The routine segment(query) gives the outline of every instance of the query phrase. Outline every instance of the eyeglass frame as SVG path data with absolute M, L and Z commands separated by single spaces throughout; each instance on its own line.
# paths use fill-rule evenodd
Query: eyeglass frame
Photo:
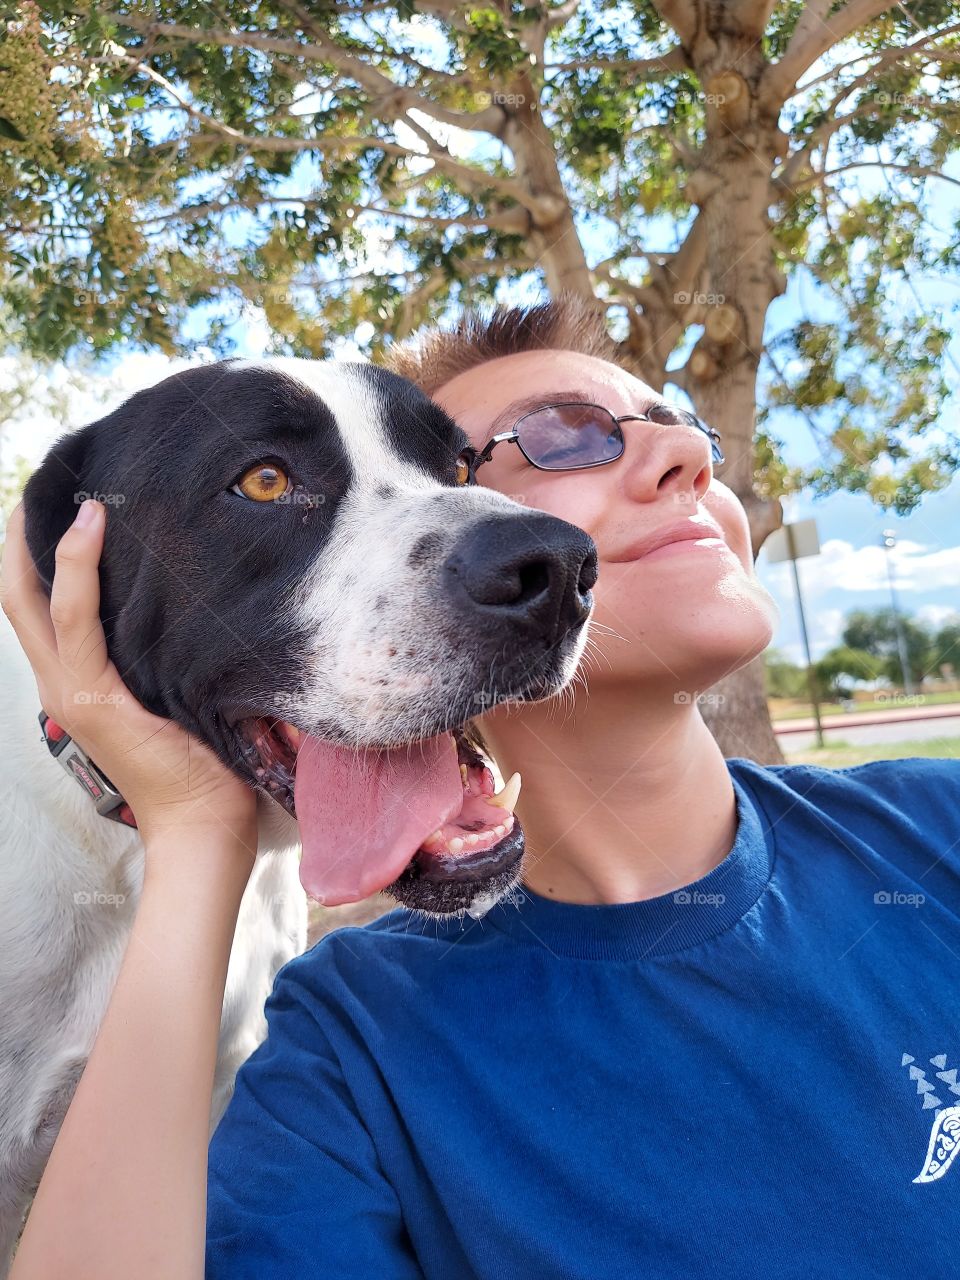
M 670 408 L 687 419 L 686 424 L 676 423 L 658 423 L 647 414 L 629 414 L 617 416 L 603 406 L 589 402 L 566 401 L 542 406 L 524 413 L 516 422 L 511 430 L 495 434 L 491 437 L 480 451 L 475 451 L 469 468 L 472 480 L 478 468 L 491 460 L 493 449 L 500 443 L 515 442 L 528 463 L 537 469 L 548 472 L 574 471 L 608 464 L 620 459 L 626 451 L 626 437 L 621 430 L 622 450 L 615 457 L 566 467 L 544 467 L 529 457 L 519 438 L 519 428 L 526 419 L 552 409 L 575 407 L 596 409 L 607 415 L 617 426 L 628 421 L 646 421 L 658 425 L 692 425 L 704 433 L 710 441 L 712 462 L 717 466 L 726 460 L 719 444 L 721 437 L 719 432 L 705 423 L 690 411 L 669 405 L 655 404 L 651 409 L 666 407 Z

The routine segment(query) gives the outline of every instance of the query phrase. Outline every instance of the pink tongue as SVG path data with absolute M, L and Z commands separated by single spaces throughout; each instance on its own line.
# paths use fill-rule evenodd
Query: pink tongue
M 298 751 L 294 797 L 303 850 L 300 868 L 301 883 L 310 896 L 328 906 L 357 901 L 386 887 L 404 870 L 423 841 L 444 822 L 458 814 L 464 797 L 455 741 L 448 733 L 407 746 L 383 750 L 342 748 L 311 737 L 303 737 Z

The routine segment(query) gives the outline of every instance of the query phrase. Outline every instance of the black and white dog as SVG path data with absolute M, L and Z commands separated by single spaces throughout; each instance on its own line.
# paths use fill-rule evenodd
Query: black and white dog
M 172 376 L 103 419 L 58 441 L 30 481 L 25 496 L 28 543 L 44 581 L 53 575 L 55 546 L 74 517 L 80 495 L 99 496 L 108 506 L 101 611 L 111 656 L 137 699 L 206 742 L 260 793 L 260 854 L 243 903 L 230 964 L 223 1014 L 213 1122 L 227 1104 L 236 1070 L 266 1032 L 262 1009 L 278 968 L 305 946 L 305 890 L 327 904 L 355 900 L 383 888 L 411 907 L 442 913 L 483 908 L 518 878 L 524 836 L 514 816 L 518 778 L 495 796 L 493 777 L 465 724 L 496 700 L 539 700 L 561 690 L 572 677 L 584 648 L 597 568 L 595 549 L 585 532 L 470 482 L 472 454 L 464 432 L 410 383 L 369 365 L 279 360 L 262 364 L 228 361 Z M 7 765 L 0 780 L 5 825 L 0 869 L 0 1274 L 95 1036 L 127 939 L 142 880 L 142 847 L 135 829 L 107 821 L 51 758 L 38 730 L 35 684 L 11 630 L 3 626 L 0 718 Z

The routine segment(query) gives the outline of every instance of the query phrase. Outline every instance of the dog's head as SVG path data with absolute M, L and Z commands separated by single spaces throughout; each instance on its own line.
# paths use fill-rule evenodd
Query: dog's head
M 506 888 L 518 876 L 524 836 L 512 812 L 514 787 L 493 798 L 493 777 L 462 726 L 497 701 L 538 700 L 558 692 L 571 678 L 583 649 L 597 566 L 593 543 L 581 530 L 468 481 L 469 441 L 458 425 L 411 384 L 371 365 L 284 360 L 262 364 L 228 361 L 180 373 L 134 396 L 111 415 L 58 441 L 31 479 L 25 493 L 27 539 L 41 576 L 50 583 L 56 545 L 86 495 L 103 500 L 109 513 L 101 573 L 101 611 L 111 657 L 138 700 L 206 741 L 227 764 L 298 817 L 303 845 L 302 880 L 313 896 L 328 903 L 353 900 L 385 887 L 408 905 L 439 912 L 457 911 Z

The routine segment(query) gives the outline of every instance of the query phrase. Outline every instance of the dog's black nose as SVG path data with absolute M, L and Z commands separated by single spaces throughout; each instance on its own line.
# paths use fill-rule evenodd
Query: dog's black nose
M 476 622 L 501 620 L 519 628 L 529 637 L 539 636 L 551 645 L 569 629 L 587 619 L 591 602 L 585 598 L 598 577 L 596 548 L 590 536 L 573 525 L 543 513 L 533 512 L 514 517 L 492 516 L 473 525 L 455 545 L 443 565 L 444 585 L 461 609 L 467 609 Z

